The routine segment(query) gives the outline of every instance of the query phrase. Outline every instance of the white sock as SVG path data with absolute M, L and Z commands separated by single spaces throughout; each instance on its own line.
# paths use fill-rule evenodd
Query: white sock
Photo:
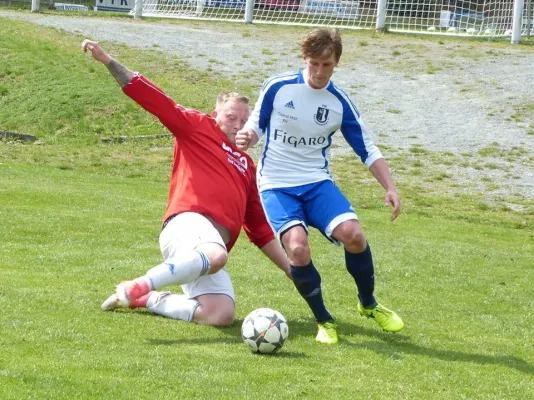
M 180 285 L 194 281 L 209 271 L 210 265 L 208 258 L 202 253 L 192 249 L 182 251 L 174 257 L 168 259 L 163 263 L 149 270 L 145 276 L 151 280 L 151 289 L 158 289 L 173 284 Z
M 195 311 L 200 304 L 197 300 L 187 298 L 185 295 L 172 294 L 169 292 L 153 292 L 148 299 L 146 306 L 147 309 L 156 314 L 164 316 L 169 318 L 181 320 L 188 322 L 192 322 Z

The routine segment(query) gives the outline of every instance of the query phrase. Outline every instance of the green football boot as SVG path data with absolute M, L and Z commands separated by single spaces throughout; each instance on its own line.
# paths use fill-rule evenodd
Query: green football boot
M 337 344 L 338 342 L 337 329 L 337 325 L 332 322 L 325 322 L 323 323 L 318 323 L 318 333 L 315 340 L 320 343 L 329 344 Z
M 368 309 L 363 307 L 359 301 L 357 306 L 359 313 L 363 316 L 374 319 L 382 328 L 384 331 L 391 332 L 397 332 L 401 331 L 404 327 L 404 323 L 400 317 L 393 311 L 388 309 L 380 304 L 377 304 L 374 308 Z

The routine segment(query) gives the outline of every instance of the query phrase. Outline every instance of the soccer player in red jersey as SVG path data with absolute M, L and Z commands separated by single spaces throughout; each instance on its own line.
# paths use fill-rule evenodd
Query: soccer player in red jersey
M 159 239 L 164 262 L 148 271 L 144 276 L 120 283 L 115 293 L 102 304 L 102 310 L 112 310 L 120 307 L 133 308 L 144 307 L 157 314 L 184 321 L 213 325 L 229 325 L 234 321 L 235 297 L 231 281 L 225 266 L 228 260 L 228 253 L 234 245 L 243 227 L 250 240 L 290 278 L 289 263 L 266 219 L 259 197 L 256 181 L 256 171 L 252 158 L 235 147 L 235 136 L 249 118 L 248 98 L 237 93 L 222 93 L 218 96 L 215 111 L 210 115 L 178 105 L 160 89 L 142 75 L 133 72 L 109 56 L 96 41 L 83 40 L 82 49 L 91 53 L 94 59 L 104 64 L 121 87 L 124 93 L 161 121 L 175 137 L 173 164 L 168 202 Z M 183 295 L 156 291 L 171 284 L 182 285 Z

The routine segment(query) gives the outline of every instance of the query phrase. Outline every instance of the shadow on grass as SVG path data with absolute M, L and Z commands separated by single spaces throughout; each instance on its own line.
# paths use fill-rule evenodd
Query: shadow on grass
M 405 334 L 394 334 L 361 327 L 351 324 L 341 322 L 338 326 L 338 332 L 340 332 L 340 344 L 347 346 L 359 348 L 373 351 L 378 354 L 384 355 L 395 358 L 407 354 L 421 355 L 446 361 L 476 363 L 482 365 L 500 365 L 518 370 L 527 374 L 534 375 L 534 366 L 519 357 L 503 354 L 497 356 L 449 350 L 443 350 L 421 346 L 411 343 L 411 338 Z M 342 332 L 349 332 L 378 339 L 381 341 L 371 341 L 353 342 L 342 339 Z
M 391 334 L 377 329 L 371 329 L 348 323 L 337 321 L 340 338 L 339 345 L 369 350 L 388 357 L 401 358 L 406 354 L 420 355 L 452 362 L 468 362 L 483 365 L 500 365 L 514 369 L 534 376 L 534 366 L 519 357 L 504 354 L 495 356 L 450 350 L 442 350 L 422 346 L 411 343 L 411 337 L 402 333 Z M 145 343 L 153 345 L 174 345 L 187 343 L 196 344 L 208 343 L 241 344 L 241 331 L 242 319 L 236 319 L 230 327 L 206 327 L 206 329 L 216 329 L 225 336 L 217 339 L 196 337 L 179 340 L 145 339 Z M 309 337 L 312 341 L 316 333 L 316 323 L 312 320 L 307 321 L 290 321 L 290 337 Z M 355 342 L 346 340 L 343 336 L 344 333 L 364 336 L 378 340 Z M 307 354 L 300 352 L 291 352 L 283 351 L 275 354 L 277 357 L 298 358 L 307 358 Z M 139 314 L 161 318 L 163 317 L 141 311 Z
M 168 346 L 190 344 L 235 344 L 243 347 L 243 342 L 241 338 L 241 326 L 244 320 L 240 319 L 234 320 L 232 325 L 227 327 L 217 326 L 206 326 L 205 329 L 216 329 L 226 336 L 218 338 L 208 337 L 194 337 L 182 339 L 156 339 L 148 338 L 144 340 L 144 343 L 150 345 L 159 345 Z M 287 351 L 285 347 L 282 351 L 272 354 L 263 354 L 257 353 L 257 357 L 267 357 L 288 358 L 294 359 L 297 358 L 306 358 L 310 357 L 303 352 Z M 160 318 L 166 318 L 159 315 L 153 314 L 144 310 L 137 310 L 132 313 L 149 317 Z M 176 321 L 177 323 L 188 324 L 181 321 Z M 124 310 L 116 310 L 119 312 Z
M 189 344 L 235 344 L 240 346 L 244 345 L 239 335 L 234 337 L 220 338 L 216 339 L 210 338 L 204 338 L 194 337 L 185 339 L 177 340 L 148 339 L 145 339 L 145 343 L 151 345 L 163 345 L 167 346 Z M 278 358 L 308 358 L 310 357 L 303 352 L 288 351 L 284 348 L 282 351 L 271 354 L 264 354 L 256 353 L 260 357 L 270 357 L 274 356 Z

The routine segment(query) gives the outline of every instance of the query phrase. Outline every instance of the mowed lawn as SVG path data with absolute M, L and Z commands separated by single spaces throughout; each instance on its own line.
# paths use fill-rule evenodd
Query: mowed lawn
M 407 328 L 399 334 L 386 334 L 373 322 L 357 315 L 355 285 L 344 268 L 343 252 L 314 231 L 311 235 L 313 257 L 322 275 L 325 300 L 339 325 L 340 343 L 336 347 L 315 344 L 316 324 L 291 282 L 243 237 L 232 252 L 228 266 L 237 294 L 236 322 L 228 328 L 206 327 L 170 320 L 142 311 L 101 312 L 100 306 L 119 281 L 137 276 L 161 261 L 157 240 L 166 203 L 172 150 L 171 139 L 102 144 L 97 132 L 146 133 L 161 128 L 121 96 L 112 79 L 80 54 L 78 36 L 21 23 L 7 26 L 0 19 L 0 31 L 7 50 L 0 54 L 1 107 L 0 128 L 39 134 L 42 144 L 0 143 L 0 399 L 474 399 L 532 399 L 534 391 L 533 301 L 534 263 L 531 200 L 525 200 L 524 211 L 515 211 L 492 204 L 477 207 L 477 193 L 456 199 L 421 189 L 421 177 L 403 176 L 399 185 L 404 211 L 395 223 L 388 222 L 391 210 L 382 206 L 383 192 L 377 183 L 369 184 L 369 174 L 353 159 L 337 158 L 332 167 L 340 185 L 357 210 L 374 254 L 378 299 L 402 315 Z M 275 308 L 289 320 L 289 340 L 279 354 L 268 356 L 253 355 L 239 337 L 242 320 L 252 310 L 262 307 Z M 81 90 L 91 93 L 95 87 L 104 87 L 98 97 L 100 108 L 80 110 L 68 105 L 82 98 L 58 84 L 54 96 L 67 98 L 55 120 L 50 114 L 46 91 L 40 87 L 62 63 L 58 61 L 72 59 L 67 75 L 75 82 L 87 72 L 93 78 L 80 84 Z M 156 70 L 169 60 L 140 51 L 128 60 L 159 73 L 159 80 L 169 84 L 177 73 Z M 210 104 L 218 88 L 201 73 L 192 88 L 198 104 Z M 22 114 L 23 107 L 6 101 L 14 93 L 31 98 L 32 113 Z M 43 67 L 33 71 L 25 61 L 37 55 Z M 107 92 L 114 98 L 111 109 L 102 108 Z M 39 132 L 40 116 L 48 128 Z M 407 161 L 395 158 L 392 166 Z
M 325 298 L 340 326 L 341 343 L 331 348 L 314 344 L 315 324 L 290 282 L 243 238 L 232 253 L 229 267 L 237 292 L 237 322 L 230 328 L 204 327 L 161 318 L 142 311 L 101 312 L 99 307 L 118 281 L 138 275 L 160 261 L 157 238 L 167 185 L 137 178 L 119 178 L 80 171 L 5 163 L 0 166 L 1 208 L 0 293 L 3 304 L 1 318 L 0 397 L 4 399 L 43 398 L 354 398 L 530 398 L 533 392 L 534 356 L 532 350 L 532 235 L 525 231 L 444 219 L 404 215 L 392 225 L 385 210 L 360 212 L 377 260 L 377 294 L 383 302 L 396 308 L 408 325 L 401 334 L 387 334 L 356 313 L 354 285 L 343 267 L 342 252 L 318 235 L 311 236 L 315 259 L 324 277 Z M 256 356 L 240 340 L 240 323 L 247 313 L 258 307 L 272 307 L 282 312 L 289 321 L 290 340 L 277 356 Z

